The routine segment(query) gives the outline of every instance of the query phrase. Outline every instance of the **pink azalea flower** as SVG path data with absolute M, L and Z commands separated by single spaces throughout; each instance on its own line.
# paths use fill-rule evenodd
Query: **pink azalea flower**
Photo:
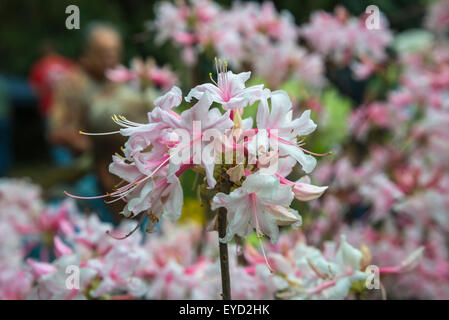
M 110 250 L 102 259 L 91 259 L 87 264 L 88 267 L 94 269 L 102 279 L 100 285 L 90 293 L 95 297 L 100 297 L 106 294 L 112 294 L 117 291 L 126 290 L 132 294 L 135 297 L 143 296 L 147 289 L 145 283 L 139 278 L 134 275 L 136 269 L 142 261 L 143 257 L 142 253 L 134 248 L 134 250 L 130 250 L 126 246 L 117 245 Z
M 36 280 L 38 284 L 29 297 L 31 299 L 47 300 L 54 299 L 58 300 L 67 299 L 85 299 L 84 292 L 92 279 L 96 274 L 95 270 L 90 268 L 82 267 L 79 268 L 79 289 L 75 288 L 71 289 L 67 287 L 67 268 L 71 266 L 80 266 L 80 259 L 75 255 L 66 255 L 56 260 L 51 264 L 40 263 L 32 260 L 28 261 L 34 272 L 37 276 Z
M 304 136 L 309 134 L 315 130 L 316 125 L 310 118 L 310 110 L 306 111 L 298 118 L 292 120 L 292 104 L 288 94 L 284 91 L 279 90 L 271 93 L 271 113 L 266 99 L 261 100 L 257 115 L 257 126 L 258 130 L 266 130 L 270 135 L 274 134 L 274 138 L 278 140 L 279 153 L 281 157 L 286 156 L 294 158 L 298 162 L 299 162 L 306 173 L 310 173 L 314 168 L 316 164 L 316 159 L 312 156 L 304 153 L 312 153 L 301 147 L 300 142 L 296 141 L 298 136 Z
M 282 185 L 277 177 L 260 174 L 252 174 L 247 177 L 240 188 L 236 189 L 229 194 L 219 193 L 213 198 L 212 209 L 214 210 L 220 207 L 227 207 L 229 223 L 227 229 L 226 236 L 220 241 L 229 242 L 236 234 L 243 237 L 247 237 L 252 233 L 254 228 L 258 232 L 268 235 L 273 243 L 277 241 L 279 234 L 279 230 L 278 225 L 301 225 L 301 218 L 295 210 L 288 208 L 293 198 L 293 193 L 290 187 Z
M 190 91 L 186 98 L 186 101 L 190 102 L 192 98 L 200 99 L 206 91 L 209 93 L 213 101 L 222 105 L 223 109 L 228 110 L 232 110 L 246 107 L 248 104 L 251 105 L 256 101 L 262 98 L 264 94 L 263 85 L 257 85 L 247 88 L 245 87 L 245 83 L 249 78 L 252 72 L 246 72 L 235 74 L 231 71 L 226 71 L 226 64 L 224 64 L 224 68 L 219 71 L 217 67 L 217 74 L 218 80 L 216 83 L 212 78 L 213 84 L 208 83 L 197 86 Z

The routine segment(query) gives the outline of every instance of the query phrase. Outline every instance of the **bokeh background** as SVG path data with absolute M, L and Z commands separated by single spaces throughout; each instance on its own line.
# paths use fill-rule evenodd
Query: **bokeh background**
M 410 252 L 426 247 L 423 266 L 414 274 L 386 284 L 394 298 L 448 298 L 449 268 L 448 256 L 449 230 L 449 173 L 448 160 L 449 61 L 448 46 L 449 6 L 447 0 L 435 1 L 420 0 L 376 1 L 285 0 L 275 2 L 276 16 L 283 10 L 290 12 L 293 24 L 303 29 L 316 22 L 316 34 L 293 39 L 291 47 L 276 47 L 286 39 L 278 39 L 263 28 L 255 30 L 270 44 L 266 52 L 247 51 L 259 56 L 253 62 L 245 57 L 235 71 L 253 71 L 250 84 L 264 83 L 272 89 L 284 89 L 291 95 L 296 112 L 312 108 L 312 117 L 319 127 L 307 141 L 307 148 L 318 153 L 334 152 L 328 156 L 319 158 L 317 170 L 311 174 L 312 183 L 331 186 L 321 199 L 309 203 L 295 202 L 294 207 L 302 214 L 304 235 L 310 244 L 321 247 L 325 241 L 338 239 L 343 233 L 359 247 L 367 245 L 374 260 L 389 266 L 401 264 Z M 156 2 L 129 0 L 64 1 L 48 0 L 0 0 L 0 178 L 23 179 L 39 187 L 39 202 L 57 204 L 68 198 L 63 192 L 92 197 L 110 191 L 119 181 L 107 172 L 111 157 L 125 141 L 122 137 L 81 135 L 78 131 L 101 132 L 118 130 L 110 116 L 121 113 L 135 122 L 145 122 L 146 113 L 152 110 L 154 99 L 177 84 L 185 93 L 195 85 L 209 81 L 209 72 L 214 70 L 213 57 L 227 51 L 215 43 L 197 52 L 194 61 L 189 63 L 190 46 L 188 36 L 177 38 L 171 35 L 158 42 L 162 30 L 149 26 L 158 19 Z M 319 38 L 328 41 L 336 31 L 319 25 L 316 12 L 327 11 L 333 22 L 355 26 L 363 33 L 362 17 L 368 5 L 377 5 L 388 22 L 378 34 L 364 40 L 337 39 L 336 49 L 326 51 L 319 47 Z M 182 222 L 192 218 L 205 226 L 211 217 L 210 210 L 198 202 L 195 172 L 187 172 L 182 178 L 185 197 Z M 103 199 L 75 201 L 78 212 L 98 215 L 101 221 L 117 225 L 122 221 L 120 203 L 105 204 Z M 0 201 L 7 205 L 12 193 L 35 194 L 15 180 L 1 179 Z M 69 30 L 65 27 L 67 6 L 74 4 L 80 8 L 80 30 Z M 280 79 L 269 66 L 276 61 L 268 56 L 273 53 L 288 61 Z M 121 64 L 135 72 L 148 71 L 148 78 L 128 81 L 128 69 L 114 69 Z M 57 234 L 44 228 L 39 234 L 45 241 Z M 215 1 L 226 10 L 231 8 L 233 1 Z M 254 116 L 258 105 L 245 109 L 245 115 Z M 296 167 L 290 178 L 298 179 L 304 174 Z M 30 256 L 43 256 L 37 249 Z M 434 3 L 441 3 L 439 10 Z

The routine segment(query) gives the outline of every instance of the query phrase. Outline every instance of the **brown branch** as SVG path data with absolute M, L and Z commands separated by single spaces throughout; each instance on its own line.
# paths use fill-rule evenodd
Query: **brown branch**
M 229 267 L 228 248 L 227 243 L 223 243 L 219 240 L 219 247 L 220 261 L 222 284 L 222 294 L 223 300 L 231 300 L 231 293 L 230 276 Z M 220 208 L 218 212 L 218 230 L 219 238 L 223 238 L 226 236 L 227 218 L 227 212 L 225 208 Z

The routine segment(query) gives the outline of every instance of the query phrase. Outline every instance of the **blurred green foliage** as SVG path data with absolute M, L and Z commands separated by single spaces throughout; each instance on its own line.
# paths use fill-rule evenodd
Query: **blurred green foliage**
M 320 129 L 320 138 L 317 140 L 316 135 L 311 143 L 314 147 L 313 151 L 320 153 L 325 153 L 332 150 L 333 147 L 344 143 L 348 137 L 348 124 L 349 118 L 352 108 L 351 100 L 339 94 L 339 92 L 334 88 L 330 88 L 323 94 L 322 101 L 322 107 L 326 110 L 323 114 L 327 117 L 322 121 L 323 125 Z
M 124 36 L 125 46 L 124 61 L 128 61 L 133 56 L 154 56 L 159 63 L 163 63 L 174 60 L 179 53 L 167 46 L 156 47 L 151 38 L 152 34 L 141 34 L 144 30 L 144 23 L 153 17 L 154 1 L 125 0 L 7 0 L 0 0 L 0 72 L 5 72 L 27 76 L 30 67 L 39 55 L 39 48 L 44 40 L 51 40 L 58 51 L 67 56 L 74 58 L 78 55 L 81 47 L 85 26 L 92 21 L 107 21 L 117 25 Z M 288 9 L 294 16 L 298 24 L 306 22 L 313 11 L 321 9 L 331 11 L 338 4 L 345 6 L 352 13 L 358 15 L 362 13 L 369 4 L 376 4 L 388 17 L 394 30 L 402 30 L 420 26 L 424 11 L 425 0 L 346 0 L 342 1 L 328 0 L 280 0 L 275 2 L 278 9 Z M 81 30 L 66 30 L 65 25 L 65 20 L 67 16 L 64 9 L 71 4 L 76 4 L 80 9 Z M 224 6 L 229 6 L 231 1 L 216 1 Z

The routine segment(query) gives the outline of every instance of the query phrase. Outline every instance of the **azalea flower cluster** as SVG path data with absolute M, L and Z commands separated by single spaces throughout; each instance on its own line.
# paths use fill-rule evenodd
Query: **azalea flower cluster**
M 129 69 L 122 65 L 120 65 L 113 69 L 106 71 L 106 77 L 110 80 L 116 83 L 130 83 L 133 88 L 140 89 L 151 86 L 159 89 L 165 92 L 173 86 L 178 84 L 179 81 L 176 75 L 168 66 L 160 67 L 157 66 L 154 60 L 150 59 L 144 61 L 138 58 L 135 58 L 131 60 Z
M 219 299 L 220 286 L 219 267 L 216 233 L 204 233 L 199 224 L 191 223 L 180 225 L 165 223 L 157 233 L 147 237 L 142 231 L 120 242 L 107 234 L 114 226 L 100 221 L 96 215 L 85 215 L 78 211 L 71 199 L 50 206 L 43 203 L 39 188 L 25 181 L 1 180 L 0 185 L 1 202 L 0 225 L 2 230 L 0 264 L 0 299 Z M 300 231 L 282 234 L 277 244 L 267 244 L 267 258 L 273 269 L 273 273 L 267 269 L 263 255 L 257 247 L 248 242 L 243 248 L 230 247 L 230 270 L 233 281 L 233 296 L 238 299 L 342 299 L 355 296 L 365 290 L 365 282 L 371 273 L 365 269 L 372 262 L 368 248 L 357 249 L 349 244 L 343 235 L 339 242 L 327 242 L 323 252 L 307 244 Z M 23 226 L 35 225 L 36 215 L 50 210 L 59 222 L 59 227 L 35 229 L 31 232 Z M 396 266 L 380 269 L 381 276 L 393 269 L 412 269 L 419 260 L 420 252 L 416 252 Z M 24 250 L 31 243 L 42 251 L 51 250 L 51 256 L 47 255 L 38 258 L 35 253 Z M 134 222 L 124 222 L 112 232 L 116 234 L 124 233 Z M 69 278 L 78 269 L 79 280 L 72 283 Z M 21 215 L 8 215 L 12 208 Z M 19 195 L 6 190 L 20 191 Z
M 148 217 L 147 231 L 151 232 L 162 217 L 174 222 L 180 218 L 183 201 L 183 191 L 178 177 L 189 168 L 205 175 L 204 187 L 213 191 L 212 210 L 222 207 L 227 209 L 229 222 L 226 235 L 221 241 L 228 242 L 236 235 L 247 237 L 255 231 L 268 236 L 275 243 L 279 236 L 279 225 L 301 226 L 301 218 L 298 212 L 289 207 L 294 198 L 304 202 L 317 198 L 328 188 L 311 185 L 305 177 L 297 181 L 290 181 L 286 177 L 298 163 L 306 174 L 310 173 L 316 165 L 315 153 L 303 148 L 304 137 L 316 129 L 316 125 L 310 118 L 310 111 L 305 111 L 298 117 L 293 117 L 292 102 L 285 91 L 271 91 L 260 85 L 246 87 L 245 82 L 250 78 L 250 72 L 235 74 L 231 71 L 227 71 L 226 62 L 217 59 L 217 81 L 211 77 L 212 83 L 199 85 L 192 89 L 184 99 L 188 102 L 195 102 L 192 107 L 179 114 L 173 110 L 180 105 L 183 99 L 181 90 L 176 86 L 155 101 L 155 109 L 148 113 L 148 123 L 143 124 L 132 122 L 123 117 L 115 116 L 114 121 L 123 128 L 116 132 L 128 138 L 123 150 L 123 155 L 115 155 L 108 170 L 123 180 L 121 186 L 112 192 L 95 198 L 111 197 L 115 201 L 125 201 L 123 215 L 130 218 L 140 216 L 141 224 Z M 242 119 L 244 108 L 258 101 L 259 105 L 254 127 L 252 117 Z M 90 199 L 72 195 L 67 194 L 75 198 Z M 222 111 L 212 103 L 218 104 Z
M 449 143 L 448 121 L 449 111 L 449 53 L 447 39 L 436 39 L 426 31 L 420 30 L 419 35 L 406 33 L 398 35 L 395 40 L 400 73 L 398 86 L 386 93 L 385 98 L 364 104 L 355 110 L 349 118 L 350 130 L 349 142 L 331 162 L 323 163 L 317 170 L 315 176 L 318 182 L 332 185 L 325 198 L 314 204 L 315 210 L 323 212 L 324 216 L 315 220 L 309 225 L 304 227 L 308 240 L 317 245 L 326 234 L 345 233 L 351 241 L 361 241 L 370 247 L 374 257 L 387 264 L 395 264 L 408 252 L 422 246 L 425 248 L 422 262 L 412 275 L 402 274 L 386 285 L 387 291 L 397 298 L 447 299 L 449 295 L 447 288 L 449 280 L 447 234 L 449 230 L 449 205 L 447 194 L 449 187 L 448 147 Z
M 20 180 L 0 179 L 0 186 L 0 280 L 0 299 L 25 299 L 29 294 L 32 288 L 32 275 L 24 267 L 24 258 L 40 243 L 52 243 L 55 232 L 68 229 L 67 211 L 62 205 L 59 211 L 45 206 L 41 198 L 40 188 L 25 181 Z M 40 256 L 44 261 L 50 258 L 50 250 L 42 249 Z
M 388 22 L 381 14 L 379 29 L 373 30 L 367 27 L 367 14 L 360 17 L 351 17 L 344 7 L 336 7 L 334 14 L 322 11 L 318 11 L 312 14 L 310 22 L 302 26 L 300 32 L 310 46 L 315 50 L 324 56 L 326 60 L 340 67 L 350 66 L 356 76 L 360 79 L 365 79 L 374 72 L 381 68 L 383 63 L 387 60 L 388 56 L 386 50 L 393 40 L 392 32 L 388 28 Z
M 191 0 L 173 3 L 166 1 L 159 3 L 155 11 L 156 20 L 148 24 L 156 33 L 156 42 L 163 43 L 168 41 L 183 50 L 183 61 L 190 66 L 198 63 L 199 56 L 204 55 L 210 58 L 216 56 L 228 61 L 234 70 L 250 69 L 272 87 L 278 88 L 281 83 L 291 78 L 299 80 L 311 87 L 316 87 L 322 85 L 324 81 L 323 73 L 324 71 L 322 58 L 317 54 L 312 53 L 298 44 L 299 36 L 299 29 L 290 13 L 286 11 L 279 13 L 272 2 L 265 2 L 261 4 L 254 2 L 234 2 L 230 9 L 226 9 L 209 0 Z
M 105 72 L 106 78 L 114 84 L 115 93 L 113 101 L 99 102 L 103 110 L 108 110 L 108 114 L 119 113 L 125 111 L 129 117 L 134 118 L 142 117 L 146 112 L 154 107 L 154 102 L 162 93 L 168 91 L 172 86 L 180 84 L 178 77 L 167 64 L 161 68 L 157 65 L 154 59 L 149 58 L 145 60 L 138 58 L 133 58 L 130 63 L 130 68 L 120 65 Z M 113 123 L 108 121 L 109 116 L 97 130 L 104 131 L 111 130 Z

